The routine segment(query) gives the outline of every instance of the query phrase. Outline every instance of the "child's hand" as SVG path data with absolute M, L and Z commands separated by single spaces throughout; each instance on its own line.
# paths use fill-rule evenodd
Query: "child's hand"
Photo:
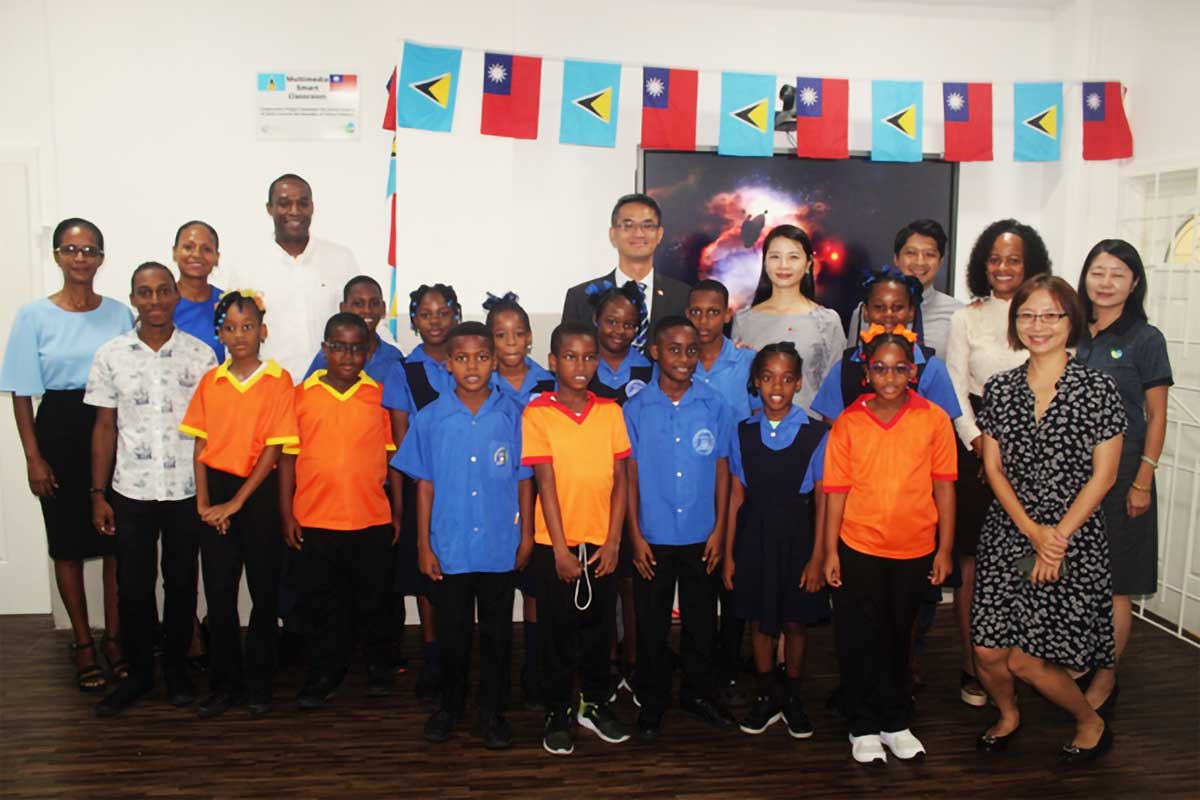
M 402 529 L 402 514 L 399 510 L 393 513 L 391 524 L 393 532 L 391 543 L 393 546 L 397 544 L 400 538 Z
M 825 581 L 830 587 L 837 588 L 842 587 L 842 582 L 840 574 L 840 557 L 835 554 L 826 556 L 824 564 L 824 575 Z
M 641 536 L 632 539 L 633 557 L 633 563 L 635 568 L 642 577 L 647 580 L 652 580 L 654 576 L 654 568 L 656 564 L 651 545 Z
M 806 591 L 814 594 L 822 589 L 825 583 L 824 570 L 824 559 L 814 555 L 807 563 L 804 569 L 799 586 Z
M 554 552 L 556 573 L 561 581 L 568 583 L 573 582 L 579 579 L 582 573 L 582 567 L 577 558 L 571 553 L 569 549 L 563 549 L 555 548 Z
M 109 536 L 115 535 L 115 516 L 112 508 L 102 493 L 92 493 L 92 520 L 95 528 L 99 534 Z
M 733 591 L 733 580 L 735 573 L 735 563 L 732 557 L 726 557 L 723 562 L 722 567 L 722 581 L 724 586 L 727 591 Z
M 51 467 L 45 459 L 39 457 L 29 461 L 27 465 L 27 479 L 32 493 L 39 497 L 53 497 L 59 485 Z
M 419 545 L 418 550 L 418 565 L 421 573 L 433 581 L 441 581 L 443 577 L 438 558 L 431 548 L 423 545 Z
M 303 537 L 302 528 L 294 516 L 288 514 L 283 516 L 282 523 L 282 531 L 285 544 L 290 548 L 298 551 L 302 549 Z
M 930 583 L 935 586 L 941 586 L 951 573 L 953 568 L 951 554 L 947 552 L 938 551 L 935 555 L 929 577 Z
M 527 567 L 530 561 L 534 544 L 533 540 L 522 537 L 519 543 L 515 560 L 515 571 L 522 571 Z
M 704 552 L 702 558 L 706 565 L 706 573 L 711 575 L 721 562 L 723 554 L 723 537 L 719 531 L 713 531 L 706 541 Z
M 241 510 L 242 506 L 240 502 L 233 500 L 228 502 L 211 506 L 201 514 L 202 521 L 214 527 L 223 535 L 228 532 L 230 518 Z
M 597 578 L 614 573 L 617 567 L 619 552 L 619 543 L 615 542 L 607 542 L 596 550 L 588 560 L 588 565 L 599 562 L 594 574 Z

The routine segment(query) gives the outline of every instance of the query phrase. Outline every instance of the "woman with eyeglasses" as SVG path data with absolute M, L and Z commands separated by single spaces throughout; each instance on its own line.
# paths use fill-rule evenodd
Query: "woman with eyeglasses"
M 977 748 L 984 752 L 1002 751 L 1022 727 L 1016 700 L 1014 676 L 1074 717 L 1074 737 L 1059 750 L 1059 761 L 1075 764 L 1092 762 L 1112 747 L 1112 731 L 1092 707 L 1070 673 L 1113 667 L 1115 659 L 1111 568 L 1104 513 L 1099 506 L 1115 482 L 1127 420 L 1114 378 L 1073 360 L 1067 349 L 1077 345 L 1087 325 L 1083 305 L 1075 291 L 1062 279 L 1042 274 L 1023 283 L 1011 301 L 1007 333 L 1011 348 L 1029 353 L 1027 363 L 992 377 L 985 385 L 983 405 L 977 416 L 986 475 L 998 501 L 991 504 L 979 542 L 971 637 L 981 680 L 1001 716 L 977 738 Z
M 840 317 L 836 311 L 820 304 L 816 298 L 814 247 L 808 233 L 797 226 L 786 224 L 774 227 L 764 239 L 762 269 L 751 307 L 739 311 L 734 317 L 731 334 L 732 339 L 758 349 L 769 343 L 788 341 L 793 343 L 802 360 L 802 381 L 793 399 L 794 404 L 810 413 L 816 391 L 846 348 L 846 338 Z
M 1116 380 L 1128 421 L 1116 483 L 1103 502 L 1112 567 L 1116 662 L 1120 661 L 1129 639 L 1132 622 L 1131 595 L 1153 595 L 1157 590 L 1157 514 L 1154 476 L 1166 436 L 1168 392 L 1173 380 L 1165 336 L 1148 322 L 1144 304 L 1147 291 L 1146 272 L 1139 254 L 1130 243 L 1117 239 L 1106 239 L 1096 244 L 1086 258 L 1078 286 L 1087 324 L 1076 352 L 1076 361 L 1109 374 Z M 1119 692 L 1116 669 L 1103 668 L 1082 679 L 1090 705 L 1108 720 L 1114 715 Z
M 29 487 L 40 501 L 58 588 L 74 633 L 72 649 L 78 688 L 85 692 L 103 692 L 110 681 L 100 666 L 89 622 L 84 586 L 83 560 L 103 557 L 105 631 L 101 646 L 114 681 L 129 673 L 118 639 L 115 538 L 99 534 L 93 526 L 90 492 L 103 491 L 91 487 L 90 443 L 96 410 L 82 401 L 94 353 L 101 344 L 133 328 L 133 316 L 126 305 L 96 293 L 92 283 L 104 259 L 103 235 L 97 226 L 85 219 L 71 218 L 60 222 L 51 236 L 55 260 L 63 274 L 63 288 L 48 297 L 24 304 L 15 315 L 0 372 L 0 391 L 12 392 L 15 420 L 26 460 Z M 33 397 L 41 397 L 35 415 Z
M 980 684 L 970 644 L 971 602 L 974 590 L 976 549 L 986 512 L 994 496 L 982 476 L 982 433 L 976 421 L 985 382 L 994 375 L 1024 363 L 1028 352 L 1010 348 L 1007 336 L 1009 308 L 1014 295 L 1024 280 L 1051 272 L 1051 262 L 1043 241 L 1035 229 L 1010 218 L 990 224 L 980 235 L 971 249 L 967 270 L 968 291 L 976 300 L 951 316 L 949 340 L 944 356 L 962 413 L 953 421 L 959 438 L 955 534 L 957 574 L 946 583 L 954 588 L 954 604 L 962 645 L 960 699 L 969 706 L 984 707 L 988 699 Z

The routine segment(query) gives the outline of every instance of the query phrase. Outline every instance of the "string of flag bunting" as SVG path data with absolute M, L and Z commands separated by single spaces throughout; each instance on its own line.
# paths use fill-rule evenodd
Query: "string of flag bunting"
M 452 128 L 459 88 L 463 49 L 405 43 L 395 88 L 395 126 L 445 132 Z M 542 57 L 489 52 L 483 54 L 481 134 L 527 140 L 538 138 L 542 83 Z M 563 61 L 559 143 L 614 148 L 620 105 L 621 64 L 567 59 Z M 777 88 L 775 75 L 722 72 L 718 154 L 733 156 L 770 156 L 774 151 L 774 107 Z M 650 149 L 696 150 L 698 70 L 643 66 L 641 146 Z M 798 76 L 795 83 L 796 153 L 803 158 L 848 159 L 849 80 L 843 78 Z M 923 158 L 924 86 L 922 81 L 871 81 L 872 136 L 870 153 L 872 160 L 912 162 Z M 945 161 L 993 161 L 992 83 L 943 82 L 942 87 Z M 1064 115 L 1062 82 L 1014 83 L 1014 161 L 1059 161 Z M 1118 82 L 1082 82 L 1083 159 L 1092 161 L 1131 157 L 1132 137 L 1123 106 L 1123 86 Z

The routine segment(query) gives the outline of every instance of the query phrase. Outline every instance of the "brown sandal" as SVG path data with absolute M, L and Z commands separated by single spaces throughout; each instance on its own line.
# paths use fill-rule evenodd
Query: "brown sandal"
M 79 690 L 86 693 L 97 693 L 105 691 L 109 685 L 103 669 L 94 661 L 92 664 L 78 667 L 76 673 L 76 680 Z M 90 640 L 82 643 L 70 643 L 70 650 L 73 663 L 76 655 L 80 651 L 95 648 L 95 640 Z

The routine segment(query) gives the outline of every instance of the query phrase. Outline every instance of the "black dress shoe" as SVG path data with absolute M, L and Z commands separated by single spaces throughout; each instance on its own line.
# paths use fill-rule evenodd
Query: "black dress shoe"
M 427 721 L 423 730 L 423 736 L 428 741 L 436 743 L 446 742 L 451 736 L 457 723 L 457 718 L 445 709 L 438 709 Z
M 368 672 L 368 681 L 367 696 L 374 698 L 389 697 L 393 692 L 395 680 L 393 671 L 390 667 L 378 667 L 370 668 Z
M 297 705 L 302 710 L 315 710 L 320 708 L 335 695 L 341 681 L 328 676 L 322 676 L 318 678 L 309 680 L 301 689 L 297 697 Z
M 1097 744 L 1091 748 L 1082 748 L 1069 743 L 1060 750 L 1058 756 L 1059 762 L 1065 764 L 1087 764 L 1093 762 L 1106 753 L 1112 748 L 1114 736 L 1111 728 L 1107 724 Z
M 636 721 L 636 728 L 638 736 L 645 740 L 653 740 L 658 738 L 661 732 L 662 720 L 662 714 L 654 714 L 643 709 L 638 715 Z
M 986 753 L 1001 752 L 1007 749 L 1009 742 L 1017 736 L 1021 729 L 1021 725 L 1019 722 L 1017 726 L 1005 736 L 996 736 L 988 734 L 986 730 L 976 738 L 976 747 L 977 751 Z
M 193 687 L 189 685 L 179 685 L 168 689 L 168 701 L 170 705 L 179 708 L 188 706 L 196 701 L 196 695 Z
M 490 750 L 502 750 L 512 746 L 513 734 L 511 726 L 503 715 L 489 712 L 481 711 L 479 717 L 477 731 L 484 741 L 485 747 Z
M 706 698 L 700 696 L 681 700 L 680 705 L 683 711 L 715 727 L 722 728 L 732 728 L 736 726 L 736 720 L 725 708 Z
M 197 708 L 197 716 L 202 719 L 210 719 L 220 716 L 235 704 L 235 699 L 231 692 L 222 690 L 211 693 Z
M 153 684 L 140 684 L 130 680 L 126 680 L 118 685 L 117 689 L 100 701 L 95 708 L 95 714 L 99 717 L 114 717 L 133 705 L 153 688 Z
M 247 709 L 251 717 L 257 718 L 265 716 L 271 712 L 273 708 L 271 695 L 253 695 L 246 703 Z

